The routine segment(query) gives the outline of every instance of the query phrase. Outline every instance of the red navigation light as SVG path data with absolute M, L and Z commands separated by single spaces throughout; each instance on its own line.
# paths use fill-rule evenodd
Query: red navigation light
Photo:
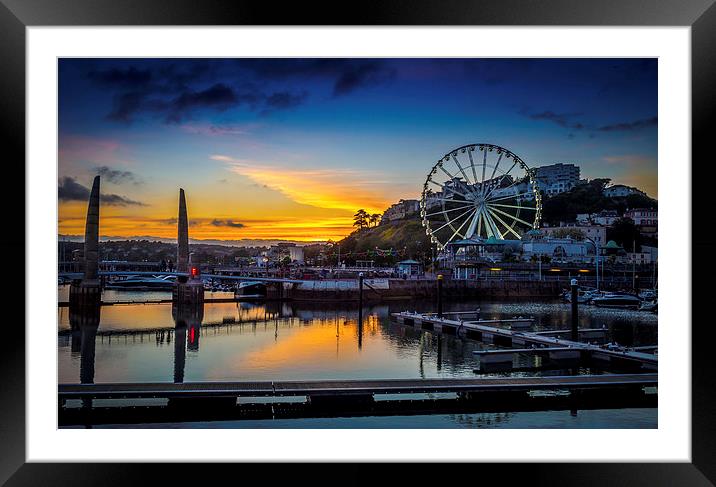
M 191 277 L 194 278 L 198 277 L 199 273 L 199 271 L 198 267 L 191 267 Z

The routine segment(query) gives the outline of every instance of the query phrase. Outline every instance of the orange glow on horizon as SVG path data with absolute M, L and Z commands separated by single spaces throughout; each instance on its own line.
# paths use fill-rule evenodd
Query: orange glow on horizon
M 186 186 L 190 238 L 197 240 L 287 240 L 310 242 L 342 239 L 354 230 L 353 216 L 357 210 L 362 208 L 370 214 L 380 214 L 402 195 L 395 194 L 396 188 L 371 178 L 369 174 L 346 169 L 301 169 L 242 161 L 219 155 L 210 158 L 222 164 L 219 170 L 231 174 L 222 184 L 210 179 L 194 182 Z M 131 199 L 142 204 L 121 206 L 102 204 L 100 212 L 100 235 L 104 237 L 154 237 L 164 239 L 175 239 L 177 234 L 177 216 L 178 194 L 162 187 L 160 191 L 130 194 Z M 59 201 L 58 232 L 63 235 L 83 235 L 88 203 L 80 201 Z

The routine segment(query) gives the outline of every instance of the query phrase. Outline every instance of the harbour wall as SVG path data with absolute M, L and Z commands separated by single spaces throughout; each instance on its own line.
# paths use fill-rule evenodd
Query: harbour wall
M 514 297 L 557 298 L 563 286 L 559 283 L 552 281 L 445 280 L 443 284 L 443 298 L 507 298 Z M 307 301 L 335 300 L 356 301 L 359 297 L 358 280 L 324 280 L 320 281 L 306 281 L 299 283 L 283 283 L 282 289 L 269 289 L 269 297 Z M 410 298 L 435 298 L 437 293 L 437 284 L 435 280 L 423 279 L 418 280 L 402 279 L 364 279 L 363 301 L 377 301 Z

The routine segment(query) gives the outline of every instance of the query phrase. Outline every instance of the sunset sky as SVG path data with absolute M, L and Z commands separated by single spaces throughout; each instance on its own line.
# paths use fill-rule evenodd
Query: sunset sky
M 102 175 L 101 236 L 176 238 L 178 187 L 186 190 L 191 238 L 219 240 L 277 240 L 318 241 L 341 238 L 352 231 L 352 216 L 358 208 L 378 213 L 401 198 L 418 198 L 426 176 L 437 159 L 453 148 L 471 143 L 493 143 L 510 149 L 532 167 L 559 162 L 581 165 L 583 178 L 607 177 L 618 183 L 636 186 L 657 198 L 657 61 L 653 59 L 511 59 L 60 59 L 59 64 L 59 234 L 83 235 L 88 191 L 94 174 Z

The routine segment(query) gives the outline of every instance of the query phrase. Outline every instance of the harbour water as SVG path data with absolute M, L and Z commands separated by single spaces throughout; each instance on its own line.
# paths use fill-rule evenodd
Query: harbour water
M 390 319 L 390 313 L 406 310 L 427 311 L 435 309 L 432 302 L 396 301 L 363 307 L 363 325 L 359 328 L 357 304 L 339 304 L 290 302 L 242 303 L 205 303 L 201 326 L 182 333 L 176 331 L 170 304 L 120 304 L 102 307 L 92 357 L 83 356 L 81 341 L 89 338 L 71 330 L 68 308 L 58 307 L 58 378 L 60 383 L 96 382 L 174 382 L 229 381 L 475 377 L 478 361 L 472 351 L 493 346 L 468 339 L 432 333 L 401 325 Z M 386 428 L 494 427 L 653 428 L 657 426 L 657 409 L 624 409 L 604 411 L 560 411 L 462 415 L 433 415 L 354 418 L 318 418 L 295 420 L 263 420 L 186 424 L 181 427 L 325 427 Z M 606 328 L 606 339 L 626 345 L 652 345 L 657 343 L 657 316 L 652 313 L 585 307 L 580 312 L 580 326 L 586 328 Z M 503 302 L 465 301 L 444 304 L 446 311 L 480 309 L 482 319 L 503 319 L 518 316 L 535 318 L 533 330 L 566 329 L 569 325 L 569 305 L 558 301 L 535 303 L 531 300 Z M 132 301 L 168 299 L 170 293 L 105 291 L 103 301 Z M 563 370 L 498 374 L 493 375 L 559 375 Z M 515 365 L 528 366 L 533 357 L 516 356 Z M 207 298 L 229 296 L 222 293 L 207 293 Z M 600 373 L 583 369 L 582 373 Z

